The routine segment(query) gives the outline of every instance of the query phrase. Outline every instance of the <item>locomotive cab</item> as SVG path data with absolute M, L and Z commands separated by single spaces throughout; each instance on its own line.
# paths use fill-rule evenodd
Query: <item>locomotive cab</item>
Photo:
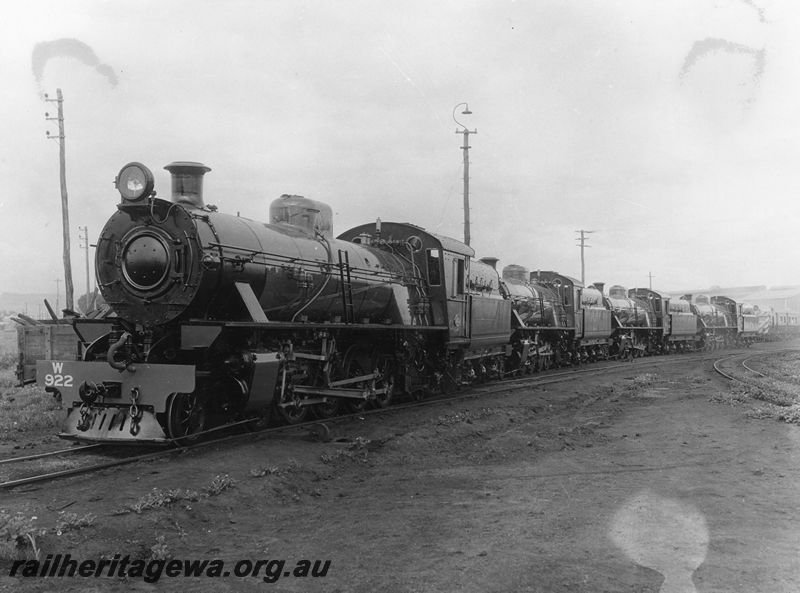
M 375 223 L 358 226 L 338 235 L 338 240 L 368 245 L 373 249 L 398 254 L 406 258 L 428 285 L 428 295 L 433 325 L 448 327 L 451 338 L 469 336 L 468 318 L 466 312 L 467 279 L 469 272 L 470 258 L 475 253 L 471 248 L 451 238 L 437 235 L 411 224 L 379 221 Z
M 551 271 L 536 271 L 530 273 L 530 280 L 531 284 L 540 284 L 550 288 L 558 294 L 563 307 L 563 314 L 559 321 L 559 326 L 567 328 L 575 328 L 580 319 L 576 314 L 576 302 L 579 308 L 581 290 L 583 286 L 581 282 L 574 278 Z
M 629 296 L 643 302 L 647 302 L 651 304 L 654 319 L 655 327 L 660 329 L 664 348 L 672 350 L 679 350 L 695 347 L 698 328 L 697 316 L 691 310 L 690 304 L 685 300 L 673 298 L 654 290 L 646 288 L 637 288 L 629 290 Z
M 429 306 L 433 325 L 447 329 L 447 345 L 450 350 L 462 350 L 465 360 L 489 356 L 501 350 L 507 342 L 510 332 L 511 304 L 501 295 L 498 275 L 492 260 L 482 261 L 473 260 L 474 250 L 463 243 L 448 237 L 428 232 L 413 224 L 377 221 L 377 223 L 358 226 L 339 235 L 340 240 L 369 244 L 373 248 L 400 254 L 408 260 L 426 282 L 427 301 L 424 305 Z

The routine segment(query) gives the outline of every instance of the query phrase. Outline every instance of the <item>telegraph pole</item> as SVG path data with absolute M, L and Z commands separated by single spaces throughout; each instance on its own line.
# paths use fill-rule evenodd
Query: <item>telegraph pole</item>
M 88 313 L 91 307 L 90 298 L 90 285 L 89 262 L 89 253 L 88 230 L 88 226 L 79 226 L 78 228 L 81 233 L 79 237 L 82 242 L 81 244 L 81 248 L 85 249 L 85 264 L 86 298 L 84 313 Z
M 588 230 L 576 230 L 575 232 L 580 234 L 579 241 L 581 264 L 581 282 L 585 287 L 585 268 L 584 249 L 592 246 L 585 244 L 586 239 L 585 235 L 593 233 L 596 231 Z
M 652 290 L 652 280 L 654 276 L 651 271 L 648 273 L 649 281 L 649 289 Z
M 463 197 L 464 219 L 464 243 L 469 246 L 471 239 L 470 230 L 469 184 L 469 144 L 469 134 L 477 134 L 477 130 L 470 130 L 455 118 L 455 111 L 462 105 L 466 108 L 461 112 L 464 116 L 472 114 L 468 107 L 468 103 L 458 103 L 453 110 L 453 119 L 459 127 L 461 125 L 462 130 L 457 129 L 455 133 L 463 135 L 463 144 L 461 148 L 463 151 Z
M 60 283 L 62 281 L 58 278 L 56 278 L 57 289 L 56 296 L 56 309 L 57 311 L 59 307 L 60 289 Z
M 73 286 L 70 253 L 70 238 L 68 204 L 65 167 L 65 142 L 63 108 L 63 98 L 61 89 L 59 87 L 56 99 L 50 99 L 45 93 L 45 102 L 57 102 L 57 117 L 51 117 L 45 112 L 46 120 L 53 120 L 58 122 L 58 136 L 51 136 L 49 131 L 45 132 L 48 138 L 57 140 L 59 144 L 60 180 L 62 212 L 63 246 L 63 260 L 65 275 L 65 287 L 66 299 L 65 308 L 73 310 Z

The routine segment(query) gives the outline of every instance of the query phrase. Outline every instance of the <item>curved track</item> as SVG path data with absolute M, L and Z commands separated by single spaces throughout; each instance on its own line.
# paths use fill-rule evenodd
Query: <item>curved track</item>
M 762 377 L 766 377 L 767 375 L 748 366 L 747 362 L 751 360 L 751 359 L 755 357 L 752 357 L 745 360 L 741 363 L 743 367 L 752 373 Z
M 715 360 L 712 366 L 714 371 L 725 378 L 729 380 L 737 380 L 734 376 L 722 370 L 722 365 L 727 362 L 735 358 L 735 355 L 726 357 Z
M 770 349 L 755 353 L 735 353 L 722 358 L 716 359 L 713 364 L 713 370 L 723 377 L 731 381 L 737 381 L 743 383 L 748 383 L 748 379 L 734 374 L 734 369 L 728 368 L 723 370 L 725 363 L 729 363 L 737 362 L 734 367 L 736 369 L 743 368 L 749 373 L 757 376 L 761 378 L 769 378 L 768 375 L 751 367 L 748 363 L 763 356 L 775 354 L 782 352 L 797 351 L 797 347 L 792 348 Z

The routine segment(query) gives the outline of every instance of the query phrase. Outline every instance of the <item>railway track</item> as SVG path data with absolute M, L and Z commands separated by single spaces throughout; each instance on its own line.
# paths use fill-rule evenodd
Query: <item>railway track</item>
M 0 484 L 0 489 L 9 489 L 15 487 L 93 472 L 141 461 L 145 461 L 176 454 L 187 450 L 228 440 L 233 437 L 228 436 L 219 439 L 205 440 L 189 445 L 179 446 L 175 448 L 165 448 L 161 446 L 149 447 L 149 451 L 142 453 L 143 446 L 135 447 L 128 445 L 112 445 L 100 443 L 78 446 L 26 456 L 14 457 L 0 460 L 0 479 L 4 479 Z M 210 429 L 204 433 L 208 434 L 234 429 L 252 422 L 244 421 Z M 86 453 L 93 450 L 94 455 L 90 455 L 86 464 L 76 465 L 69 459 L 80 453 Z M 31 462 L 40 462 L 46 459 L 52 459 L 51 468 L 31 467 Z M 37 473 L 31 473 L 42 469 L 51 469 L 60 465 L 59 469 Z M 3 466 L 11 466 L 12 470 L 6 470 Z M 88 459 L 84 456 L 78 463 Z
M 767 375 L 756 370 L 749 366 L 748 366 L 747 362 L 751 360 L 751 359 L 755 357 L 751 357 L 741 363 L 743 367 L 752 373 L 762 377 L 766 377 Z
M 757 358 L 767 355 L 797 350 L 796 346 L 795 348 L 786 348 L 765 350 L 755 353 L 734 353 L 722 358 L 716 359 L 713 364 L 713 370 L 721 376 L 731 381 L 736 381 L 748 384 L 751 377 L 744 378 L 735 374 L 735 370 L 742 368 L 750 374 L 762 378 L 769 378 L 767 374 L 761 372 L 753 368 L 748 364 Z M 727 363 L 728 368 L 725 368 Z
M 34 483 L 51 481 L 60 478 L 94 472 L 156 457 L 164 451 L 119 456 L 119 453 L 107 453 L 99 461 L 91 462 L 97 458 L 75 457 L 76 453 L 85 453 L 87 447 L 79 447 L 69 450 L 63 450 L 35 455 L 22 458 L 11 458 L 0 461 L 4 465 L 15 463 L 14 469 L 0 473 L 5 479 L 0 485 L 3 490 Z M 49 458 L 55 460 L 45 464 L 31 464 L 25 462 L 39 461 L 44 458 Z M 97 445 L 96 448 L 104 448 L 106 445 Z
M 573 380 L 589 374 L 598 375 L 622 371 L 643 371 L 675 364 L 686 364 L 686 355 L 647 357 L 625 362 L 609 361 L 604 364 L 595 364 L 562 370 L 553 370 L 533 375 L 509 378 L 500 381 L 476 385 L 454 393 L 443 394 L 421 400 L 406 401 L 384 408 L 379 408 L 346 414 L 323 420 L 312 420 L 296 424 L 227 434 L 238 429 L 247 429 L 254 421 L 248 420 L 213 428 L 197 435 L 203 437 L 217 433 L 224 433 L 220 438 L 204 439 L 188 444 L 178 442 L 174 448 L 160 448 L 142 453 L 140 448 L 133 449 L 129 446 L 115 446 L 100 444 L 92 444 L 31 455 L 0 460 L 0 489 L 7 489 L 89 473 L 142 461 L 148 461 L 226 442 L 306 431 L 325 441 L 330 440 L 331 426 L 350 420 L 399 412 L 408 409 L 486 396 L 492 394 L 533 388 Z M 713 368 L 716 372 L 731 380 L 736 378 L 722 370 L 722 363 L 743 356 L 741 351 L 726 357 L 714 359 L 717 355 L 690 356 L 693 363 L 714 360 Z M 765 376 L 745 364 L 756 357 L 793 349 L 766 349 L 756 354 L 744 353 L 749 357 L 739 362 L 750 372 Z M 70 459 L 79 453 L 83 454 L 79 463 L 73 465 Z M 43 460 L 61 460 L 49 465 Z M 20 468 L 6 472 L 5 467 Z M 26 465 L 35 462 L 33 467 Z
M 92 444 L 41 453 L 31 455 L 15 457 L 0 460 L 0 465 L 50 457 L 65 455 L 81 451 L 99 448 L 105 446 L 102 444 Z

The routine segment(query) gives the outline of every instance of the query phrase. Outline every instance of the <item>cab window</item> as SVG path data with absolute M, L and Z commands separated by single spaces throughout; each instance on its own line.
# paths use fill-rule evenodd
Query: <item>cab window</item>
M 464 294 L 465 272 L 465 263 L 463 259 L 455 259 L 455 282 L 456 284 L 454 288 L 453 295 L 460 295 Z
M 441 259 L 439 249 L 427 249 L 427 265 L 428 281 L 430 285 L 441 285 Z

